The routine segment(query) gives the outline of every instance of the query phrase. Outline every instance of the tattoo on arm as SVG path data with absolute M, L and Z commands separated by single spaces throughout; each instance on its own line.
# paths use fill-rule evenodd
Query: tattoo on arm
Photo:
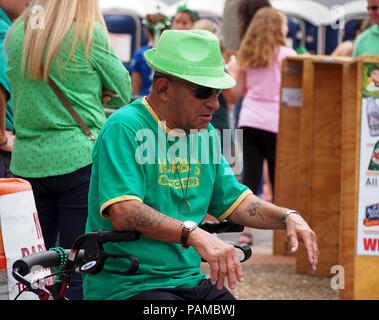
M 265 219 L 261 213 L 261 212 L 260 208 L 262 204 L 259 202 L 254 202 L 256 203 L 252 203 L 247 209 L 249 214 L 249 216 L 254 216 L 259 215 L 263 221 Z
M 167 218 L 167 216 L 156 212 L 152 209 L 146 206 L 138 205 L 133 210 L 133 212 L 125 218 L 126 225 L 128 226 L 127 230 L 136 230 L 140 227 L 150 227 L 148 226 L 160 227 Z

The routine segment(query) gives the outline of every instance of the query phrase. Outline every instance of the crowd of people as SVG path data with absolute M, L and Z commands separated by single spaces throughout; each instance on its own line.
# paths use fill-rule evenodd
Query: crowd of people
M 139 274 L 132 276 L 120 276 L 109 271 L 115 269 L 111 262 L 98 275 L 86 275 L 83 281 L 79 273 L 72 278 L 68 294 L 71 299 L 235 299 L 224 285 L 226 278 L 230 289 L 243 280 L 242 269 L 232 246 L 196 226 L 205 219 L 228 220 L 246 227 L 239 241 L 252 244 L 251 228 L 286 229 L 292 251 L 297 252 L 299 240 L 305 243 L 311 272 L 316 269 L 318 260 L 317 238 L 299 212 L 273 205 L 276 143 L 279 117 L 281 64 L 284 58 L 298 54 L 286 44 L 288 29 L 286 15 L 273 8 L 268 0 L 240 0 L 237 16 L 240 28 L 238 49 L 231 57 L 227 54 L 223 35 L 211 21 L 198 18 L 198 14 L 185 5 L 179 7 L 173 19 L 161 14 L 148 14 L 143 21 L 149 43 L 133 54 L 130 73 L 123 65 L 113 49 L 107 34 L 107 28 L 97 0 L 0 0 L 0 46 L 7 53 L 0 55 L 0 173 L 4 178 L 16 177 L 29 181 L 32 187 L 46 247 L 70 247 L 75 238 L 87 231 L 100 230 L 138 230 L 142 236 L 138 242 L 110 245 L 111 252 L 134 254 L 140 258 Z M 361 29 L 348 55 L 379 54 L 379 0 L 367 0 L 372 26 Z M 231 172 L 229 164 L 221 154 L 223 150 L 223 129 L 242 128 L 244 135 L 242 184 Z M 151 130 L 155 139 L 147 143 L 147 149 L 163 144 L 158 138 L 163 133 L 165 137 L 163 157 L 158 151 L 153 156 L 154 162 L 140 163 L 136 156 L 143 143 L 136 138 L 141 130 Z M 32 9 L 36 4 L 44 9 L 43 28 L 37 28 Z M 200 256 L 210 263 L 211 275 L 209 280 L 200 271 Z M 107 119 L 102 108 L 106 105 L 122 108 Z M 194 150 L 209 157 L 205 164 L 192 157 Z M 204 152 L 203 137 L 216 141 Z M 261 196 L 263 185 L 270 191 L 266 199 Z M 234 108 L 234 123 L 228 117 Z M 76 112 L 77 118 L 69 110 L 70 106 Z M 131 103 L 132 96 L 139 97 Z

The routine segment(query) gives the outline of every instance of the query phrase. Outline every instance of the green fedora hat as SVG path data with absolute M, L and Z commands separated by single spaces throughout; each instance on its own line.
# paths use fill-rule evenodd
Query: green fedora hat
M 150 49 L 144 52 L 145 59 L 149 67 L 156 71 L 183 79 L 202 86 L 219 89 L 227 89 L 235 86 L 236 82 L 233 77 L 225 72 L 218 38 L 211 32 L 204 30 L 165 30 L 162 34 L 156 48 Z

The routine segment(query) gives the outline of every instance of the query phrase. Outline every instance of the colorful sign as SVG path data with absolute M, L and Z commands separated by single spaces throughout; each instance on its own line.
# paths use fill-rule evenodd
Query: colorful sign
M 361 120 L 360 145 L 359 174 L 359 178 L 357 236 L 357 255 L 379 256 L 379 157 L 379 65 L 374 63 L 365 63 L 363 66 L 362 97 Z

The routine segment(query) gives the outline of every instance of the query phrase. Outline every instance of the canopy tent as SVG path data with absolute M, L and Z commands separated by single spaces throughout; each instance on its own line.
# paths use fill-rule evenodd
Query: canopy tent
M 283 12 L 287 15 L 293 17 L 308 21 L 310 23 L 315 26 L 328 25 L 330 20 L 330 10 L 325 6 L 317 2 L 309 0 L 300 0 L 302 1 L 294 0 L 270 0 L 273 7 Z
M 100 7 L 102 11 L 110 12 L 121 12 L 130 11 L 136 13 L 140 17 L 144 17 L 150 13 L 164 12 L 169 7 L 168 4 L 161 0 L 126 0 L 128 1 L 122 0 L 100 0 Z
M 289 19 L 297 25 L 298 31 L 294 41 L 298 41 L 301 46 L 305 47 L 310 51 L 314 53 L 320 54 L 324 53 L 325 30 L 324 26 L 329 24 L 330 20 L 330 10 L 325 6 L 317 2 L 309 0 L 304 0 L 300 1 L 296 0 L 270 0 L 273 7 L 285 13 Z
M 213 0 L 209 1 L 199 0 L 181 0 L 174 3 L 166 9 L 165 14 L 169 17 L 174 17 L 177 11 L 177 7 L 186 4 L 188 8 L 192 10 L 197 12 L 200 18 L 211 20 L 215 24 L 216 28 L 220 30 L 221 26 L 221 23 L 224 11 L 225 0 Z
M 341 6 L 341 10 L 339 10 L 336 17 L 339 21 L 343 21 L 343 28 L 338 29 L 338 44 L 347 39 L 353 40 L 355 36 L 354 29 L 355 24 L 360 21 L 364 19 L 369 17 L 367 9 L 367 0 L 356 0 L 346 3 Z
M 225 0 L 213 0 L 209 1 L 199 0 L 181 0 L 176 2 L 169 6 L 165 12 L 167 16 L 173 17 L 176 13 L 177 7 L 186 3 L 188 8 L 197 12 L 201 15 L 208 15 L 217 16 L 218 18 L 222 18 L 224 9 Z

